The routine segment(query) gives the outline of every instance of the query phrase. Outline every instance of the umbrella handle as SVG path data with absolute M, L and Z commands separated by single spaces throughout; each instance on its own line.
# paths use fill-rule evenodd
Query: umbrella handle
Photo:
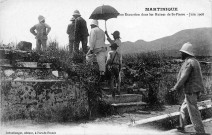
M 105 22 L 105 31 L 107 31 L 106 23 L 106 19 Z

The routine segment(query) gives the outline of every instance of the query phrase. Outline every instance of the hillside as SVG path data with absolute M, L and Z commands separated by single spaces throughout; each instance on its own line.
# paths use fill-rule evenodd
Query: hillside
M 180 31 L 170 36 L 164 37 L 153 41 L 147 42 L 143 40 L 139 40 L 135 42 L 123 42 L 123 52 L 124 54 L 135 53 L 146 52 L 153 51 L 157 51 L 165 53 L 171 55 L 177 55 L 178 53 L 178 51 L 185 42 L 190 42 L 194 45 L 195 51 L 196 54 L 200 56 L 212 56 L 212 28 L 199 28 L 195 29 L 188 29 Z

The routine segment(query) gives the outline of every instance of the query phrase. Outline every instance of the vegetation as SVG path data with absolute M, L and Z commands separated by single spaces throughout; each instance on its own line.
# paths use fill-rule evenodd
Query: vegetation
M 142 53 L 131 55 L 123 55 L 122 78 L 121 91 L 126 91 L 128 87 L 136 83 L 139 88 L 143 88 L 147 89 L 147 96 L 144 100 L 148 103 L 152 105 L 165 104 L 176 104 L 182 101 L 182 92 L 174 93 L 169 93 L 168 90 L 173 87 L 176 82 L 176 75 L 180 68 L 182 62 L 178 59 L 174 59 L 163 54 L 156 52 L 152 52 L 148 53 Z M 83 52 L 80 51 L 80 53 L 73 56 L 64 48 L 59 48 L 56 40 L 49 42 L 49 46 L 46 52 L 37 52 L 33 51 L 28 58 L 26 56 L 26 60 L 30 61 L 45 62 L 51 62 L 53 69 L 60 71 L 61 75 L 64 71 L 68 74 L 68 78 L 65 78 L 77 82 L 81 82 L 83 86 L 88 92 L 89 102 L 91 109 L 90 116 L 97 115 L 98 110 L 101 114 L 105 114 L 108 112 L 103 108 L 110 108 L 102 101 L 101 97 L 102 93 L 101 93 L 99 85 L 96 83 L 98 79 L 98 68 L 97 64 L 92 65 L 86 64 L 83 58 Z M 206 89 L 205 93 L 212 93 L 212 77 L 209 75 L 204 76 L 204 81 Z M 211 65 L 201 65 L 202 69 L 204 73 L 211 73 Z M 201 60 L 205 60 L 204 56 Z
M 145 101 L 151 104 L 175 104 L 180 103 L 183 97 L 183 92 L 171 93 L 168 92 L 170 88 L 172 88 L 176 82 L 176 77 L 179 70 L 181 66 L 182 62 L 178 57 L 178 59 L 168 56 L 164 53 L 154 52 L 149 52 L 147 53 L 142 53 L 127 55 L 123 55 L 122 80 L 122 91 L 126 91 L 127 88 L 135 83 L 137 84 L 139 88 L 145 88 L 148 92 Z M 98 79 L 98 69 L 97 64 L 89 65 L 83 62 L 83 53 L 81 50 L 79 54 L 75 54 L 74 57 L 70 55 L 68 51 L 64 48 L 59 48 L 56 40 L 49 42 L 49 46 L 47 52 L 40 55 L 42 56 L 38 61 L 49 61 L 53 63 L 53 68 L 56 68 L 57 70 L 66 71 L 70 77 L 74 78 L 78 78 L 78 81 L 82 81 L 90 87 L 85 87 L 91 92 L 95 92 L 92 90 L 95 90 L 96 95 L 102 95 L 99 93 L 100 89 L 96 83 L 95 83 Z M 210 75 L 212 67 L 206 64 L 201 64 L 202 72 L 205 73 L 209 73 L 206 75 L 204 75 L 204 82 L 206 89 L 205 93 L 212 93 L 212 83 Z M 202 61 L 208 60 L 208 57 L 198 57 L 199 60 Z M 95 95 L 94 93 L 90 95 Z
M 180 59 L 174 59 L 163 54 L 156 52 L 152 52 L 148 53 L 142 53 L 131 55 L 124 55 L 123 59 L 122 76 L 122 88 L 121 86 L 122 91 L 126 91 L 127 88 L 135 83 L 137 84 L 139 88 L 145 88 L 148 92 L 145 101 L 151 104 L 175 104 L 181 102 L 183 96 L 182 93 L 184 92 L 176 93 L 169 93 L 168 90 L 173 87 L 176 82 L 176 77 L 179 70 L 181 66 L 182 62 Z M 98 78 L 98 68 L 96 64 L 92 65 L 88 65 L 85 63 L 83 63 L 83 54 L 81 51 L 79 55 L 72 57 L 67 50 L 58 48 L 58 44 L 55 40 L 54 42 L 50 42 L 48 50 L 43 54 L 43 58 L 51 60 L 53 57 L 55 61 L 52 61 L 57 69 L 65 71 L 72 77 L 77 76 L 79 81 L 83 81 L 85 84 L 89 85 L 89 90 L 96 90 L 97 95 L 101 95 L 99 92 L 99 87 L 95 83 Z M 212 85 L 210 75 L 204 75 L 204 81 L 206 89 L 205 93 L 211 93 L 212 89 Z M 211 65 L 201 64 L 202 69 L 203 73 L 211 73 Z M 198 59 L 203 60 L 207 59 L 206 56 Z M 94 93 L 90 95 L 95 95 Z

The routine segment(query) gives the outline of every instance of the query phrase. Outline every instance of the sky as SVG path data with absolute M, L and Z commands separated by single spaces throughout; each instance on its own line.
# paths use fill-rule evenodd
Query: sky
M 87 22 L 88 29 L 90 33 L 90 24 L 92 20 L 89 18 L 94 9 L 99 6 L 105 5 L 109 5 L 115 8 L 121 15 L 116 18 L 109 19 L 107 22 L 107 29 L 109 34 L 116 30 L 120 31 L 122 41 L 129 41 L 134 42 L 138 40 L 152 41 L 165 36 L 169 36 L 181 30 L 206 27 L 211 27 L 212 23 L 211 10 L 212 6 L 210 0 L 0 0 L 0 42 L 7 44 L 11 42 L 27 41 L 32 43 L 35 48 L 35 37 L 29 32 L 30 28 L 38 22 L 38 16 L 43 15 L 46 19 L 46 23 L 50 25 L 52 29 L 48 36 L 52 40 L 56 39 L 59 43 L 59 46 L 66 46 L 68 43 L 68 35 L 66 34 L 66 30 L 72 16 L 74 10 L 79 10 L 82 16 Z M 146 11 L 145 8 L 173 8 L 177 8 L 177 11 Z M 171 13 L 185 14 L 185 16 L 167 16 L 167 13 L 173 14 Z M 102 19 L 99 23 L 99 27 L 105 30 L 105 23 Z M 140 14 L 140 16 L 126 16 L 125 13 L 130 14 Z M 155 16 L 155 13 L 164 13 L 166 16 Z M 189 16 L 189 12 L 197 15 L 195 16 Z M 142 14 L 148 14 L 148 16 L 142 16 Z M 154 16 L 149 16 L 150 12 Z

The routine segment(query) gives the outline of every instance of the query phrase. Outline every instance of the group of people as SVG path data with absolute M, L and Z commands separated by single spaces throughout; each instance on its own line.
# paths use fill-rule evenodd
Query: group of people
M 86 55 L 87 51 L 87 47 L 88 37 L 89 36 L 86 22 L 81 16 L 80 12 L 77 10 L 75 10 L 73 14 L 73 18 L 71 18 L 72 23 L 69 26 L 68 24 L 67 33 L 69 36 L 69 49 L 70 53 L 72 53 L 74 49 L 75 54 L 79 52 L 79 47 L 80 41 L 82 44 L 83 51 Z M 51 30 L 51 28 L 45 21 L 45 20 L 44 16 L 40 15 L 38 18 L 39 23 L 34 25 L 35 26 L 31 27 L 30 32 L 35 36 L 36 40 L 36 50 L 38 51 L 42 50 L 45 51 L 47 47 L 47 45 L 46 45 L 48 37 L 47 36 Z
M 75 53 L 79 53 L 79 45 L 81 41 L 83 51 L 85 55 L 87 53 L 87 49 L 88 37 L 89 35 L 86 21 L 82 18 L 80 12 L 77 10 L 75 10 L 73 14 L 73 16 L 70 21 L 71 21 L 71 24 L 69 24 L 67 29 L 67 33 L 69 36 L 69 50 L 71 54 Z
M 83 52 L 86 54 L 87 61 L 91 58 L 89 57 L 95 57 L 99 67 L 100 78 L 99 81 L 100 82 L 104 81 L 106 79 L 105 75 L 106 71 L 112 73 L 115 77 L 117 81 L 118 93 L 120 93 L 120 86 L 121 78 L 120 73 L 122 60 L 121 45 L 120 35 L 119 31 L 116 31 L 112 33 L 114 39 L 112 40 L 109 35 L 107 31 L 104 32 L 99 26 L 98 20 L 92 20 L 91 25 L 90 23 L 91 29 L 90 34 L 88 34 L 88 30 L 87 27 L 86 22 L 81 16 L 79 11 L 75 10 L 73 14 L 73 18 L 71 18 L 71 24 L 69 24 L 67 29 L 67 33 L 69 36 L 69 50 L 71 54 L 76 53 L 78 53 L 79 49 L 79 44 L 81 40 Z M 107 46 L 105 43 L 105 34 L 107 38 L 107 39 L 110 44 L 111 50 L 107 52 Z M 87 38 L 89 35 L 89 50 L 87 50 L 87 42 L 88 42 Z M 113 86 L 110 85 L 112 90 Z
M 119 30 L 112 33 L 114 40 L 111 39 L 106 30 L 105 32 L 98 26 L 98 22 L 97 20 L 93 20 L 90 25 L 91 26 L 91 30 L 90 34 L 89 41 L 90 48 L 87 54 L 88 60 L 90 55 L 90 57 L 91 57 L 95 56 L 99 67 L 100 75 L 99 83 L 105 80 L 106 79 L 105 74 L 106 73 L 110 72 L 111 77 L 113 77 L 114 76 L 117 81 L 117 89 L 119 94 L 120 92 L 120 85 L 121 79 L 120 72 L 121 68 L 122 60 L 121 43 Z M 108 40 L 110 44 L 111 50 L 107 52 L 107 47 L 105 43 L 105 35 L 107 36 L 107 40 Z M 111 84 L 112 82 L 113 84 L 112 78 L 109 78 Z M 112 83 L 111 85 L 110 84 L 112 90 L 113 89 Z M 113 91 L 113 97 L 115 96 L 114 94 L 114 90 L 111 91 Z
M 106 71 L 112 72 L 116 78 L 118 86 L 118 91 L 120 91 L 120 85 L 121 79 L 120 72 L 122 60 L 121 45 L 120 35 L 119 31 L 116 31 L 112 33 L 114 39 L 111 39 L 106 30 L 105 32 L 99 27 L 98 20 L 92 20 L 91 25 L 90 23 L 91 28 L 90 35 L 88 32 L 87 24 L 86 22 L 81 16 L 80 12 L 77 10 L 75 10 L 70 21 L 72 22 L 68 25 L 66 33 L 69 35 L 69 49 L 70 55 L 79 54 L 79 45 L 81 41 L 84 56 L 83 56 L 85 60 L 90 57 L 95 57 L 97 61 L 99 68 L 100 77 L 99 82 L 100 82 L 104 81 L 106 77 L 105 76 L 106 69 L 109 69 Z M 36 50 L 38 51 L 42 50 L 45 51 L 47 47 L 46 43 L 47 41 L 47 36 L 51 30 L 51 27 L 47 24 L 45 22 L 45 18 L 41 15 L 38 17 L 39 23 L 33 26 L 30 30 L 31 33 L 35 36 L 36 40 Z M 105 43 L 105 34 L 107 38 L 107 39 L 110 44 L 111 50 L 109 51 L 106 49 L 108 48 L 106 44 Z M 87 45 L 88 43 L 88 35 L 89 37 L 89 50 Z
M 120 92 L 120 84 L 121 80 L 120 76 L 120 72 L 122 61 L 122 56 L 120 34 L 118 30 L 112 33 L 114 39 L 112 40 L 108 35 L 107 31 L 104 32 L 99 26 L 97 20 L 93 20 L 90 25 L 91 27 L 90 36 L 88 33 L 87 25 L 85 20 L 81 16 L 80 12 L 76 9 L 73 14 L 73 18 L 70 19 L 72 23 L 68 25 L 67 32 L 69 36 L 69 50 L 71 54 L 79 52 L 79 44 L 81 41 L 83 51 L 86 55 L 88 59 L 95 56 L 99 67 L 100 77 L 100 82 L 104 80 L 105 74 L 108 70 L 113 73 L 113 74 L 118 81 L 118 92 Z M 176 85 L 170 90 L 170 92 L 179 90 L 184 89 L 185 96 L 185 100 L 181 106 L 180 113 L 180 126 L 176 128 L 180 131 L 184 131 L 187 119 L 186 113 L 188 113 L 190 117 L 192 123 L 197 133 L 205 133 L 204 127 L 202 122 L 200 113 L 197 106 L 197 100 L 201 92 L 204 92 L 204 89 L 201 70 L 199 62 L 195 59 L 192 44 L 188 42 L 184 44 L 180 50 L 184 62 L 179 72 Z M 30 30 L 31 33 L 36 36 L 36 49 L 40 50 L 42 45 L 43 50 L 46 50 L 46 46 L 47 36 L 51 29 L 49 25 L 45 23 L 45 18 L 42 16 L 38 16 L 39 23 L 33 26 Z M 110 44 L 111 50 L 107 52 L 107 46 L 105 43 L 105 34 L 107 39 Z M 89 50 L 87 49 L 88 37 L 89 35 L 89 46 L 90 46 Z

